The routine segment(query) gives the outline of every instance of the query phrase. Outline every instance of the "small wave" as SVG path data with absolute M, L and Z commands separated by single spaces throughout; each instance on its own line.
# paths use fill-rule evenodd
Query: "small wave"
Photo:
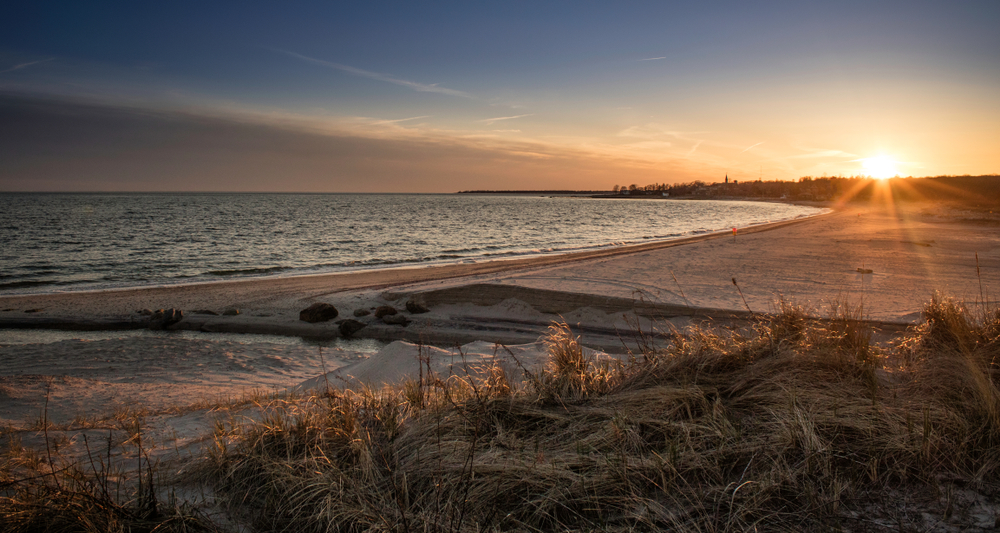
M 0 283 L 0 291 L 5 290 L 20 289 L 36 287 L 55 287 L 59 286 L 72 285 L 77 283 L 71 282 L 38 281 L 29 281 L 21 281 L 4 283 Z
M 217 270 L 205 272 L 207 275 L 216 276 L 228 276 L 254 274 L 269 274 L 287 271 L 293 269 L 290 267 L 268 267 L 264 268 L 255 268 L 239 269 Z
M 531 249 L 533 250 L 510 251 L 490 253 L 483 254 L 483 256 L 490 257 L 501 257 L 505 256 L 526 255 L 534 255 L 538 254 L 545 253 L 543 250 L 537 249 Z
M 25 270 L 31 271 L 37 275 L 39 274 L 56 273 L 58 268 L 58 265 L 45 264 L 35 265 L 28 264 L 21 267 Z

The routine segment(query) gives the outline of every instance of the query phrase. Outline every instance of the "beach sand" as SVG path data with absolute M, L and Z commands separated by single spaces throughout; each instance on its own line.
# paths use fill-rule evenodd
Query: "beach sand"
M 280 278 L 264 278 L 171 287 L 23 296 L 0 296 L 0 327 L 60 326 L 71 329 L 104 329 L 142 327 L 147 319 L 135 312 L 141 309 L 178 308 L 187 313 L 180 327 L 327 337 L 337 335 L 333 323 L 309 324 L 298 320 L 298 311 L 319 300 L 337 306 L 343 319 L 356 309 L 386 304 L 402 305 L 408 297 L 423 294 L 440 304 L 479 304 L 503 300 L 504 290 L 523 296 L 516 288 L 539 289 L 571 294 L 578 308 L 605 297 L 685 307 L 767 312 L 778 297 L 821 310 L 834 300 L 866 301 L 865 314 L 874 320 L 912 322 L 935 289 L 969 302 L 1000 281 L 1000 220 L 991 213 L 977 213 L 913 203 L 893 209 L 851 205 L 812 219 L 741 229 L 735 239 L 730 233 L 583 253 L 481 263 Z M 487 299 L 453 290 L 443 301 L 433 292 L 472 285 L 494 285 Z M 205 309 L 220 312 L 229 308 L 241 309 L 238 317 L 198 315 L 192 311 Z M 433 311 L 421 318 L 433 319 L 452 315 Z M 513 309 L 507 313 L 512 318 L 525 309 Z M 747 305 L 732 282 L 736 278 Z M 485 312 L 484 316 L 498 319 L 497 313 Z
M 411 323 L 406 327 L 382 323 L 371 315 L 356 318 L 368 324 L 357 336 L 398 343 L 366 365 L 395 380 L 417 372 L 416 355 L 420 341 L 445 348 L 476 342 L 482 353 L 497 343 L 534 346 L 525 350 L 542 353 L 538 340 L 552 320 L 567 321 L 586 345 L 610 353 L 627 351 L 636 342 L 628 337 L 636 326 L 653 333 L 705 320 L 721 323 L 745 320 L 750 312 L 768 312 L 781 297 L 825 315 L 832 302 L 862 305 L 865 316 L 900 328 L 919 320 L 921 309 L 935 291 L 973 303 L 1000 286 L 1000 216 L 918 204 L 895 208 L 850 205 L 810 219 L 740 230 L 735 238 L 730 233 L 611 250 L 484 263 L 285 278 L 268 278 L 184 286 L 98 292 L 0 297 L 0 327 L 57 327 L 65 329 L 145 328 L 148 318 L 136 313 L 139 309 L 179 308 L 186 317 L 173 328 L 207 332 L 267 333 L 332 339 L 338 335 L 335 322 L 308 324 L 297 319 L 300 310 L 319 300 L 337 306 L 343 318 L 353 318 L 352 311 L 390 304 L 402 310 L 410 298 L 427 304 L 431 312 L 420 314 L 403 313 Z M 66 442 L 78 442 L 84 426 L 105 432 L 123 412 L 142 412 L 155 431 L 149 442 L 165 454 L 202 443 L 220 412 L 207 404 L 295 387 L 330 371 L 343 371 L 366 359 L 371 352 L 329 349 L 321 356 L 318 347 L 173 338 L 169 335 L 25 345 L 4 345 L 4 330 L 0 332 L 0 423 L 28 443 L 41 439 L 38 422 L 43 414 L 66 431 Z M 239 308 L 239 316 L 196 315 L 195 310 L 222 310 Z

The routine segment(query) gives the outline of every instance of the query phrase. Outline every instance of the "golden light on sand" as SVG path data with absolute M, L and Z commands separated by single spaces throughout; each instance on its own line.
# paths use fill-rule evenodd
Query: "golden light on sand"
M 881 155 L 879 156 L 863 159 L 861 159 L 863 166 L 870 176 L 879 179 L 886 179 L 898 175 L 898 171 L 896 166 L 897 162 L 888 156 Z

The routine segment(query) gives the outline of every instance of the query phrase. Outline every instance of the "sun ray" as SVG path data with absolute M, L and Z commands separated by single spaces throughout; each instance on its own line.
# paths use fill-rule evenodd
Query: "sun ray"
M 840 197 L 836 199 L 835 204 L 836 207 L 842 207 L 847 203 L 851 201 L 860 194 L 864 190 L 873 184 L 870 180 L 862 179 L 858 179 L 851 187 L 850 189 L 843 193 Z

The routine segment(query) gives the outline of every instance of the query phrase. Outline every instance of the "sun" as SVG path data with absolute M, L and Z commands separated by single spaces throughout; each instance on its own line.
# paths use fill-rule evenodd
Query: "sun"
M 863 166 L 870 176 L 879 179 L 886 179 L 898 175 L 898 171 L 896 166 L 897 162 L 893 159 L 884 155 L 862 159 Z

